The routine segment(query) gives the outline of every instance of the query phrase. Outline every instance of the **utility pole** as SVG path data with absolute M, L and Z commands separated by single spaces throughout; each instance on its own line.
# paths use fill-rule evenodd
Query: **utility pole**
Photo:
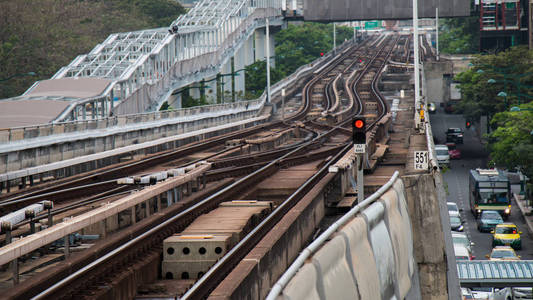
M 267 71 L 266 69 L 267 75 L 267 97 L 266 101 L 267 103 L 271 103 L 270 83 L 270 47 L 269 20 L 270 19 L 266 18 L 266 53 Z
M 530 51 L 532 48 L 533 50 L 533 32 L 532 34 L 533 27 L 532 23 L 533 13 L 533 8 L 532 3 L 533 5 L 533 0 L 529 0 L 528 3 L 528 43 Z
M 436 8 L 436 60 L 439 61 L 439 22 L 438 9 L 438 5 Z
M 418 130 L 420 127 L 420 120 L 419 116 L 420 108 L 420 81 L 419 58 L 419 47 L 418 24 L 418 0 L 413 0 L 413 23 L 414 31 L 413 29 L 414 39 L 414 63 L 415 91 L 415 126 Z
M 333 53 L 335 53 L 336 45 L 336 25 L 334 21 L 333 26 Z

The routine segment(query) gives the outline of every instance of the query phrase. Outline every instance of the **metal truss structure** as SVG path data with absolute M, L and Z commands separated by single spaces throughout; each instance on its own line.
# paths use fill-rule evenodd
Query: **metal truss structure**
M 55 121 L 75 120 L 80 116 L 88 116 L 80 112 L 96 106 L 107 105 L 98 110 L 122 114 L 141 113 L 156 109 L 165 97 L 170 96 L 169 90 L 181 85 L 189 84 L 204 76 L 216 75 L 221 65 L 235 53 L 233 49 L 243 42 L 243 35 L 248 35 L 258 27 L 264 26 L 265 18 L 282 19 L 282 6 L 286 8 L 286 0 L 201 0 L 196 6 L 173 22 L 170 26 L 178 25 L 177 33 L 169 32 L 169 28 L 163 28 L 112 34 L 102 43 L 96 46 L 90 53 L 79 56 L 68 65 L 60 69 L 51 79 L 56 79 L 68 77 L 92 77 L 113 80 L 112 87 L 101 97 L 79 100 L 60 116 Z M 98 115 L 91 118 L 105 117 Z

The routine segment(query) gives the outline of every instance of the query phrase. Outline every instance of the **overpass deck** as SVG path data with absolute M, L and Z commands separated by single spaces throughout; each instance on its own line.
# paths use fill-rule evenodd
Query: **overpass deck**
M 503 261 L 474 260 L 472 261 L 457 261 L 457 266 L 459 278 L 462 287 L 478 287 L 483 286 L 504 288 L 502 287 L 512 287 L 533 286 L 533 260 Z

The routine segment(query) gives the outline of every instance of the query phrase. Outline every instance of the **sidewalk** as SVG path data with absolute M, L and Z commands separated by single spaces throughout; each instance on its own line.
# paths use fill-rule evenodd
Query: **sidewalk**
M 523 196 L 513 193 L 513 195 L 514 199 L 517 204 L 518 207 L 522 214 L 527 225 L 530 236 L 533 236 L 533 216 L 532 211 L 530 207 L 526 207 L 526 202 Z

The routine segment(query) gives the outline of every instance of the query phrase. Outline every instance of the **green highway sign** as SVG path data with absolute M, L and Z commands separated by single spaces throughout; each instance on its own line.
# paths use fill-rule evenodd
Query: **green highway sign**
M 366 21 L 365 24 L 365 29 L 374 29 L 380 27 L 380 25 L 378 21 Z

